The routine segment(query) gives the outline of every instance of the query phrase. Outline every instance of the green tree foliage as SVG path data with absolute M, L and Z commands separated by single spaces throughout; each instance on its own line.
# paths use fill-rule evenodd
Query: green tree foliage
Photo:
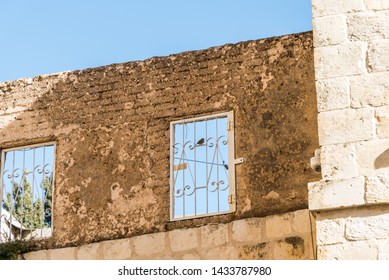
M 4 243 L 0 243 L 0 260 L 13 260 L 18 259 L 19 255 L 30 251 L 35 248 L 31 244 L 24 241 L 19 240 L 15 240 L 13 241 Z
M 45 226 L 51 227 L 52 215 L 52 202 L 53 182 L 53 175 L 51 172 L 50 176 L 45 176 L 41 184 L 41 187 L 43 191 L 44 196 L 43 211 L 44 215 L 43 219 L 44 225 Z

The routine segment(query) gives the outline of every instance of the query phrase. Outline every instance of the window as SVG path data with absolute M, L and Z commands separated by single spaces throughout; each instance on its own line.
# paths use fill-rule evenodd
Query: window
M 233 112 L 228 112 L 214 115 L 171 122 L 170 127 L 171 134 L 170 157 L 170 188 L 171 220 L 179 220 L 226 213 L 235 211 L 235 173 L 233 116 Z
M 54 143 L 45 143 L 45 144 L 26 146 L 17 148 L 6 149 L 1 152 L 1 169 L 0 192 L 1 201 L 0 216 L 1 220 L 0 227 L 0 242 L 3 242 L 18 239 L 25 239 L 49 237 L 52 232 L 52 198 L 54 182 L 54 163 L 55 147 Z

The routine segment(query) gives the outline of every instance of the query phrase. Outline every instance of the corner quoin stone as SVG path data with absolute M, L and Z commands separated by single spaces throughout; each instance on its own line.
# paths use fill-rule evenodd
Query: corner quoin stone
M 363 241 L 359 241 L 355 242 L 352 242 L 336 244 L 332 245 L 318 246 L 318 259 L 323 260 L 376 260 L 378 256 L 378 252 L 377 247 L 373 244 L 369 242 Z
M 317 104 L 319 112 L 328 111 L 347 108 L 350 106 L 350 85 L 349 78 L 341 77 L 343 78 L 335 78 L 323 80 L 316 81 Z
M 362 205 L 365 203 L 364 196 L 365 191 L 364 186 L 364 177 L 358 177 L 354 178 L 340 181 L 321 181 L 308 184 L 309 210 L 316 210 L 331 209 L 351 206 Z
M 314 48 L 314 61 L 316 77 L 317 80 L 339 77 L 362 74 L 367 72 L 366 67 L 366 55 L 367 43 L 361 42 L 352 42 L 340 45 L 321 47 Z
M 334 0 L 312 0 L 313 18 L 324 16 L 349 13 L 358 12 L 365 10 L 363 0 L 355 0 L 351 1 L 347 0 L 346 1 Z
M 319 129 L 319 141 L 321 146 L 367 140 L 372 139 L 375 133 L 374 120 L 374 111 L 370 108 L 363 108 L 361 109 L 346 109 L 319 113 L 318 119 Z
M 321 149 L 321 168 L 323 179 L 344 179 L 356 177 L 358 176 L 358 167 L 356 159 L 356 152 L 355 143 L 349 144 L 340 144 L 323 146 Z
M 347 37 L 346 18 L 344 15 L 334 15 L 336 16 L 331 16 L 319 18 L 313 18 L 313 25 L 315 46 L 318 47 L 340 44 L 346 41 Z
M 370 176 L 366 178 L 366 202 L 369 203 L 389 203 L 389 174 L 384 173 L 386 174 L 379 174 L 375 176 Z

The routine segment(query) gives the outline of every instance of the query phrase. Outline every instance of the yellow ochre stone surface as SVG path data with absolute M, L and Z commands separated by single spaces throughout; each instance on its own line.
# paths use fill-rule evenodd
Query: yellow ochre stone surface
M 320 178 L 310 167 L 309 160 L 318 146 L 312 36 L 311 32 L 244 42 L 137 61 L 0 83 L 0 149 L 50 141 L 56 142 L 56 168 L 53 201 L 53 237 L 39 241 L 40 248 L 47 249 L 80 246 L 95 242 L 134 237 L 157 233 L 189 228 L 197 228 L 204 225 L 226 223 L 251 217 L 262 217 L 307 208 L 307 183 Z M 235 118 L 235 158 L 245 158 L 245 162 L 236 166 L 236 213 L 174 222 L 169 221 L 169 165 L 170 121 L 229 111 L 233 111 Z M 162 252 L 169 246 L 176 253 L 199 246 L 200 236 L 189 236 L 191 243 L 176 246 L 169 235 L 164 242 L 166 247 L 152 247 L 153 252 L 145 252 L 137 245 L 141 239 L 132 240 L 132 253 L 137 257 L 145 257 L 154 252 Z M 232 257 L 238 256 L 241 252 L 226 246 L 225 232 L 221 229 L 214 232 L 208 227 L 205 231 L 213 238 L 217 238 L 218 250 Z M 83 247 L 78 257 L 93 253 L 99 259 L 102 248 Z M 209 247 L 205 240 L 201 246 Z

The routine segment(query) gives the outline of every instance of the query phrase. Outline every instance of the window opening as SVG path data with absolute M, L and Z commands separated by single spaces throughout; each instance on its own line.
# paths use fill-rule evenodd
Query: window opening
M 235 211 L 235 204 L 233 203 L 235 192 L 234 132 L 233 129 L 233 112 L 228 112 L 214 115 L 171 122 L 171 145 L 170 149 L 171 161 L 170 173 L 171 197 L 171 220 L 178 220 L 227 213 Z
M 0 213 L 0 242 L 4 242 L 17 239 L 23 239 L 42 238 L 51 236 L 52 232 L 52 211 L 54 179 L 55 143 L 45 143 L 47 144 L 34 145 L 2 150 L 1 155 L 1 168 L 0 191 L 1 202 Z

